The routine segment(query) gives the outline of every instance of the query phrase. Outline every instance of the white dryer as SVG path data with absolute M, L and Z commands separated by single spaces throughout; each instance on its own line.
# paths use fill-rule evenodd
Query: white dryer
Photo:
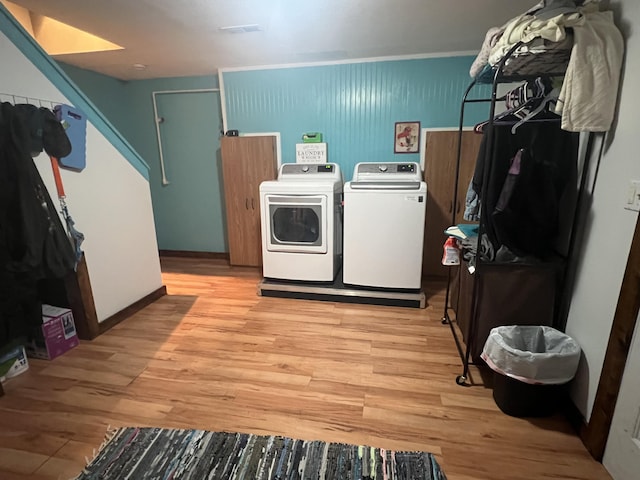
M 422 177 L 418 163 L 357 163 L 352 180 L 344 185 L 344 241 L 343 280 L 346 285 L 399 289 L 421 289 L 421 279 L 427 187 Z
M 274 279 L 319 282 L 333 282 L 341 265 L 342 253 L 342 202 L 343 182 L 339 165 L 331 163 L 321 164 L 284 164 L 280 167 L 277 180 L 262 182 L 260 186 L 260 197 L 263 263 L 263 276 L 268 279 Z

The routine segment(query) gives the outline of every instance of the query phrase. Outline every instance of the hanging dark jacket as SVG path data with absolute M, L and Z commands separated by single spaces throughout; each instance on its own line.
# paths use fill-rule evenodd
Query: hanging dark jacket
M 36 278 L 62 278 L 73 269 L 75 262 L 73 249 L 55 208 L 30 153 L 34 144 L 26 117 L 20 113 L 20 108 L 9 103 L 3 103 L 0 107 L 0 247 L 6 252 L 5 262 L 1 268 L 14 272 L 32 275 Z M 41 128 L 36 127 L 34 134 L 45 130 L 44 119 Z
M 487 129 L 480 150 L 472 183 L 481 198 L 482 212 L 490 212 L 481 219 L 490 241 L 496 250 L 503 245 L 519 256 L 531 255 L 544 259 L 553 254 L 559 229 L 561 197 L 573 187 L 569 180 L 574 178 L 577 167 L 578 135 L 560 129 L 557 123 L 526 123 L 518 127 L 515 134 L 511 134 L 511 125 L 494 125 L 492 130 Z M 521 165 L 517 174 L 509 173 L 516 156 Z M 493 156 L 489 159 L 488 152 L 491 140 Z M 483 178 L 486 172 L 487 180 L 483 189 Z M 488 165 L 492 165 L 489 171 L 484 170 Z
M 73 269 L 75 259 L 72 247 L 45 186 L 30 154 L 31 150 L 40 151 L 46 143 L 61 152 L 66 150 L 65 141 L 59 137 L 59 126 L 51 122 L 52 117 L 41 109 L 31 106 L 21 108 L 3 102 L 0 106 L 0 351 L 16 342 L 22 343 L 30 333 L 30 327 L 41 325 L 41 304 L 38 297 L 38 281 L 47 278 L 62 278 Z M 48 142 L 44 140 L 48 132 L 53 132 Z

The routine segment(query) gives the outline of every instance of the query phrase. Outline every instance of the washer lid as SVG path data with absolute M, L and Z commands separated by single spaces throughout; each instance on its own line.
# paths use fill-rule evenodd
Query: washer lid
M 421 187 L 421 182 L 407 182 L 385 181 L 353 181 L 349 183 L 351 190 L 419 190 Z

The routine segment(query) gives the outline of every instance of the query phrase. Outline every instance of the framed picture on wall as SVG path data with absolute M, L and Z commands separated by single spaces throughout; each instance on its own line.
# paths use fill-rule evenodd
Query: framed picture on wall
M 420 149 L 420 122 L 395 122 L 394 149 L 394 153 L 418 153 Z

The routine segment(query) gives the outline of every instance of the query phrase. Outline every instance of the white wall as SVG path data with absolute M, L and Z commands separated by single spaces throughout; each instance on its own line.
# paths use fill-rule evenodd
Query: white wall
M 614 9 L 621 14 L 616 22 L 626 36 L 626 63 L 624 69 L 617 124 L 613 133 L 613 141 L 601 161 L 595 186 L 585 246 L 576 282 L 566 332 L 580 343 L 584 354 L 574 385 L 572 395 L 574 401 L 587 420 L 590 418 L 622 281 L 634 229 L 639 213 L 623 209 L 629 179 L 640 179 L 640 145 L 638 138 L 640 131 L 640 117 L 637 110 L 640 103 L 640 30 L 640 3 L 635 0 L 611 2 Z
M 80 173 L 64 170 L 62 174 L 69 209 L 79 230 L 84 233 L 86 239 L 82 246 L 85 253 L 98 319 L 102 321 L 150 293 L 159 288 L 162 284 L 151 202 L 149 183 L 103 136 L 92 124 L 87 125 L 87 168 Z M 70 104 L 56 87 L 21 53 L 5 35 L 0 32 L 0 62 L 3 66 L 0 78 L 0 93 L 46 100 Z M 49 160 L 46 154 L 41 154 L 35 161 L 52 198 L 57 207 L 57 195 Z M 12 101 L 5 96 L 0 96 L 0 101 Z

